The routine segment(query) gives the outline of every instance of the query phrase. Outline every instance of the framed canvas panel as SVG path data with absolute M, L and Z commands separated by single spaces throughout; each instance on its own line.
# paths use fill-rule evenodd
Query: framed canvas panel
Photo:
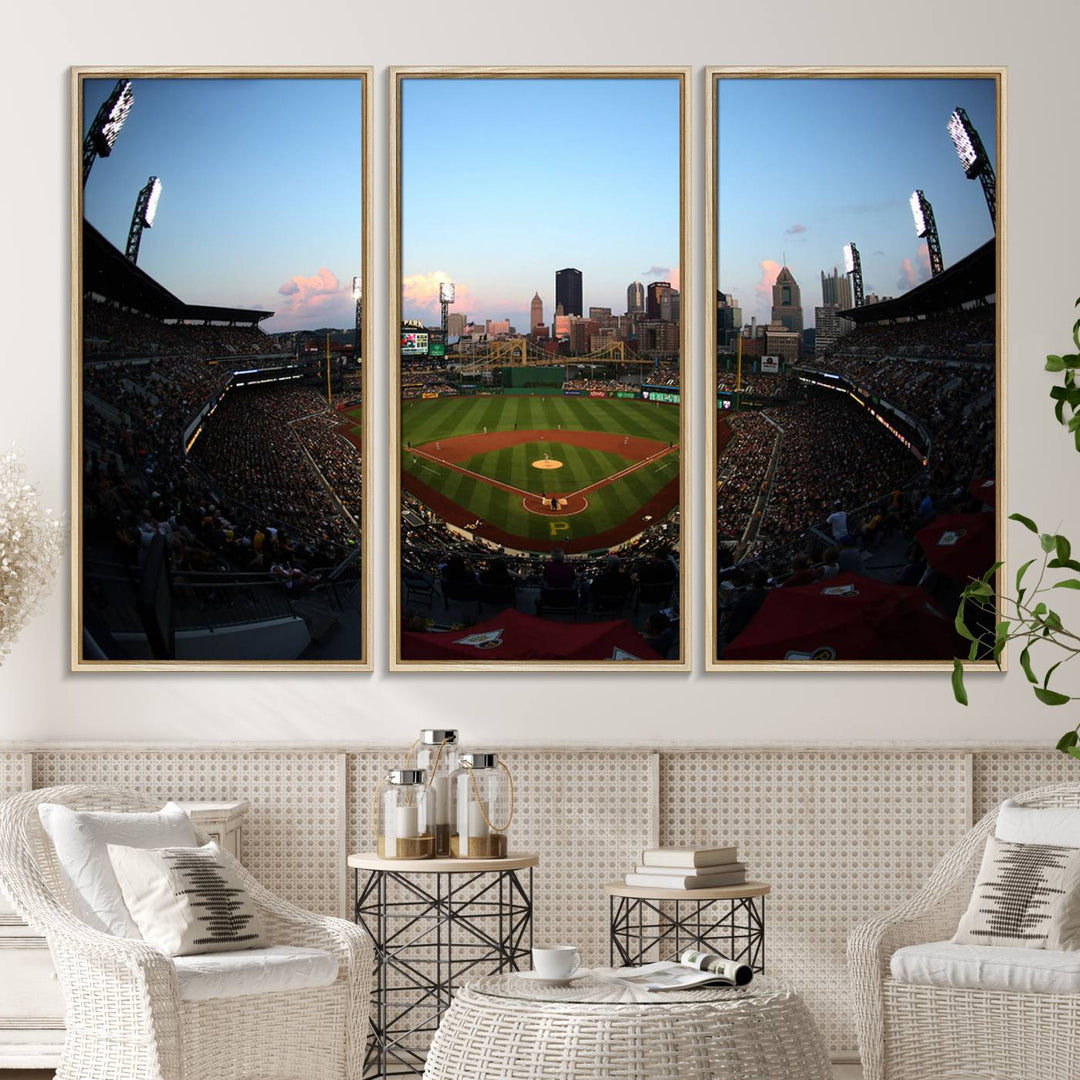
M 72 666 L 74 670 L 370 670 L 371 662 L 370 517 L 370 320 L 362 317 L 371 279 L 371 68 L 78 68 L 72 70 Z
M 690 650 L 688 482 L 689 468 L 689 68 L 400 68 L 391 70 L 390 372 L 391 546 L 391 670 L 688 670 Z M 538 134 L 524 150 L 506 135 L 524 123 Z
M 706 357 L 706 666 L 708 670 L 938 670 L 968 655 L 968 644 L 955 633 L 954 618 L 963 586 L 1004 560 L 1005 472 L 1005 73 L 1003 69 L 709 69 L 706 73 Z M 971 666 L 996 670 L 992 660 L 979 658 Z

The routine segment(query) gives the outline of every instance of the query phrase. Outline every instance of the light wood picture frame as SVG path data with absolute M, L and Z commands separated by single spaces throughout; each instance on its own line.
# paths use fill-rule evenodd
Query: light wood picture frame
M 940 671 L 968 653 L 968 644 L 950 631 L 959 587 L 1001 561 L 996 581 L 1004 581 L 1006 497 L 1006 69 L 986 68 L 706 68 L 705 317 L 706 671 L 826 671 L 849 670 Z M 808 307 L 829 339 L 792 341 Z M 835 437 L 849 468 L 834 491 L 833 448 L 820 441 L 823 430 Z M 883 491 L 869 491 L 869 469 L 887 458 Z M 747 132 L 765 132 L 765 120 L 785 132 L 756 148 Z M 982 446 L 964 445 L 964 424 L 983 431 Z M 807 419 L 816 399 L 840 420 Z M 861 616 L 821 609 L 822 602 L 864 608 Z M 966 664 L 975 671 L 998 671 L 991 657 Z M 870 290 L 893 293 L 876 312 Z M 888 604 L 888 618 L 869 614 L 872 603 Z M 970 483 L 954 482 L 967 466 Z M 822 466 L 813 480 L 807 460 Z M 799 326 L 786 324 L 795 309 Z
M 390 70 L 390 343 L 390 670 L 688 671 L 691 663 L 690 364 L 691 320 L 690 194 L 691 70 L 685 67 L 507 68 L 404 67 Z M 618 153 L 600 171 L 595 150 L 617 130 L 645 89 L 659 99 L 637 117 L 649 134 L 649 152 L 627 151 L 641 174 L 664 171 L 662 212 L 630 217 L 627 208 L 643 206 L 647 181 L 617 167 Z M 498 117 L 527 116 L 551 120 L 529 155 L 507 154 L 489 169 L 460 151 L 471 139 L 494 135 Z M 608 281 L 599 289 L 603 228 L 591 233 L 589 213 L 605 219 L 622 211 L 624 233 L 644 241 L 619 269 L 619 294 Z M 647 255 L 652 219 L 673 222 L 663 255 Z M 422 253 L 409 243 L 414 216 L 439 241 Z M 555 188 L 571 189 L 590 209 L 558 218 L 567 201 Z M 531 232 L 507 223 L 509 208 L 530 215 Z M 596 514 L 622 483 L 624 507 Z M 560 254 L 543 253 L 547 229 L 560 239 Z M 621 426 L 599 413 L 640 410 Z M 502 259 L 506 292 L 493 289 L 491 282 Z M 531 285 L 513 280 L 521 262 L 529 263 Z M 614 111 L 589 113 L 604 95 Z M 453 241 L 472 248 L 469 259 L 457 255 Z M 607 191 L 601 207 L 596 194 L 601 174 Z
M 368 671 L 372 670 L 371 319 L 373 252 L 373 68 L 367 67 L 77 67 L 71 69 L 71 438 L 72 510 L 71 665 L 73 671 Z

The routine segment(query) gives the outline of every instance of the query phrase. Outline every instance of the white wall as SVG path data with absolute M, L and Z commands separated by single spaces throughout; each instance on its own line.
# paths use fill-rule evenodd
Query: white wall
M 387 355 L 386 264 L 387 65 L 411 64 L 694 64 L 694 510 L 696 631 L 702 626 L 703 398 L 703 66 L 708 65 L 1008 65 L 1009 474 L 1011 507 L 1080 534 L 1080 458 L 1051 424 L 1042 356 L 1067 350 L 1073 300 L 1079 295 L 1077 177 L 1080 173 L 1074 73 L 1080 9 L 1073 0 L 1038 0 L 1022 6 L 998 0 L 912 0 L 897 4 L 702 3 L 660 7 L 637 0 L 522 5 L 488 0 L 386 4 L 331 0 L 300 8 L 286 0 L 87 3 L 83 0 L 35 0 L 5 9 L 2 74 L 5 102 L 0 197 L 4 241 L 0 280 L 4 383 L 0 398 L 0 444 L 18 441 L 49 504 L 66 506 L 69 491 L 68 70 L 69 64 L 373 64 L 376 90 L 376 357 Z M 375 675 L 69 674 L 67 578 L 0 670 L 0 740 L 318 741 L 398 745 L 423 722 L 435 721 L 468 729 L 471 744 L 694 744 L 918 741 L 951 745 L 1016 741 L 1043 745 L 1072 719 L 1032 702 L 1020 671 L 973 679 L 971 709 L 954 706 L 946 675 L 804 674 L 386 675 L 386 591 L 377 594 Z M 386 581 L 387 454 L 381 450 L 375 469 L 376 581 Z M 385 363 L 375 375 L 375 446 L 385 446 L 387 386 Z M 534 142 L 557 124 L 557 118 L 525 119 L 513 138 Z M 1013 534 L 1016 561 L 1028 557 L 1025 537 Z M 701 668 L 701 634 L 696 633 L 695 662 Z

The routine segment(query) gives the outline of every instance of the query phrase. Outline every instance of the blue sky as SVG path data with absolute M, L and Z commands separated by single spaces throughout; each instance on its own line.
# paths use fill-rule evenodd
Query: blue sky
M 173 79 L 134 80 L 135 103 L 110 157 L 96 160 L 85 191 L 85 218 L 122 251 L 137 195 L 151 174 L 161 178 L 162 192 L 154 227 L 143 234 L 138 265 L 186 302 L 256 308 L 278 312 L 261 325 L 269 331 L 354 324 L 351 278 L 362 271 L 362 85 L 359 79 Z M 86 80 L 83 118 L 88 127 L 116 80 Z
M 458 298 L 453 309 L 477 320 L 509 318 L 519 330 L 527 330 L 530 299 L 537 290 L 543 300 L 545 322 L 553 316 L 555 270 L 572 265 L 583 272 L 583 306 L 609 306 L 617 314 L 626 310 L 626 286 L 631 282 L 677 278 L 679 254 L 679 100 L 677 79 L 411 79 L 403 81 L 402 114 L 403 316 L 436 320 L 438 279 L 455 280 Z
M 769 321 L 771 283 L 784 259 L 801 287 L 806 326 L 813 326 L 813 308 L 821 304 L 820 270 L 843 269 L 842 245 L 853 240 L 860 251 L 866 292 L 896 296 L 930 276 L 922 241 L 916 238 L 908 199 L 914 188 L 922 188 L 933 208 L 947 268 L 994 235 L 979 181 L 967 181 L 945 126 L 955 106 L 964 106 L 992 158 L 996 160 L 994 81 L 988 80 L 930 79 L 720 79 L 717 88 L 719 288 L 740 300 L 745 320 Z

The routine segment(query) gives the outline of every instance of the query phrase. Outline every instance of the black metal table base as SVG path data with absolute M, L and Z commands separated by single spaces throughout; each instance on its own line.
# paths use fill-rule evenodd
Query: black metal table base
M 749 965 L 757 973 L 765 971 L 765 900 L 764 896 L 729 899 L 696 899 L 690 895 L 684 900 L 661 900 L 613 896 L 609 898 L 610 932 L 609 961 L 612 965 L 633 966 L 663 960 L 677 960 L 683 951 L 689 948 L 720 955 Z
M 527 968 L 533 941 L 533 869 L 528 867 L 526 883 L 516 870 L 492 869 L 478 872 L 435 872 L 405 873 L 386 870 L 354 871 L 355 921 L 367 931 L 374 943 L 376 964 L 371 1031 L 363 1074 L 367 1078 L 422 1074 L 429 1042 L 463 977 L 472 974 L 490 974 Z M 434 877 L 433 887 L 421 883 Z

